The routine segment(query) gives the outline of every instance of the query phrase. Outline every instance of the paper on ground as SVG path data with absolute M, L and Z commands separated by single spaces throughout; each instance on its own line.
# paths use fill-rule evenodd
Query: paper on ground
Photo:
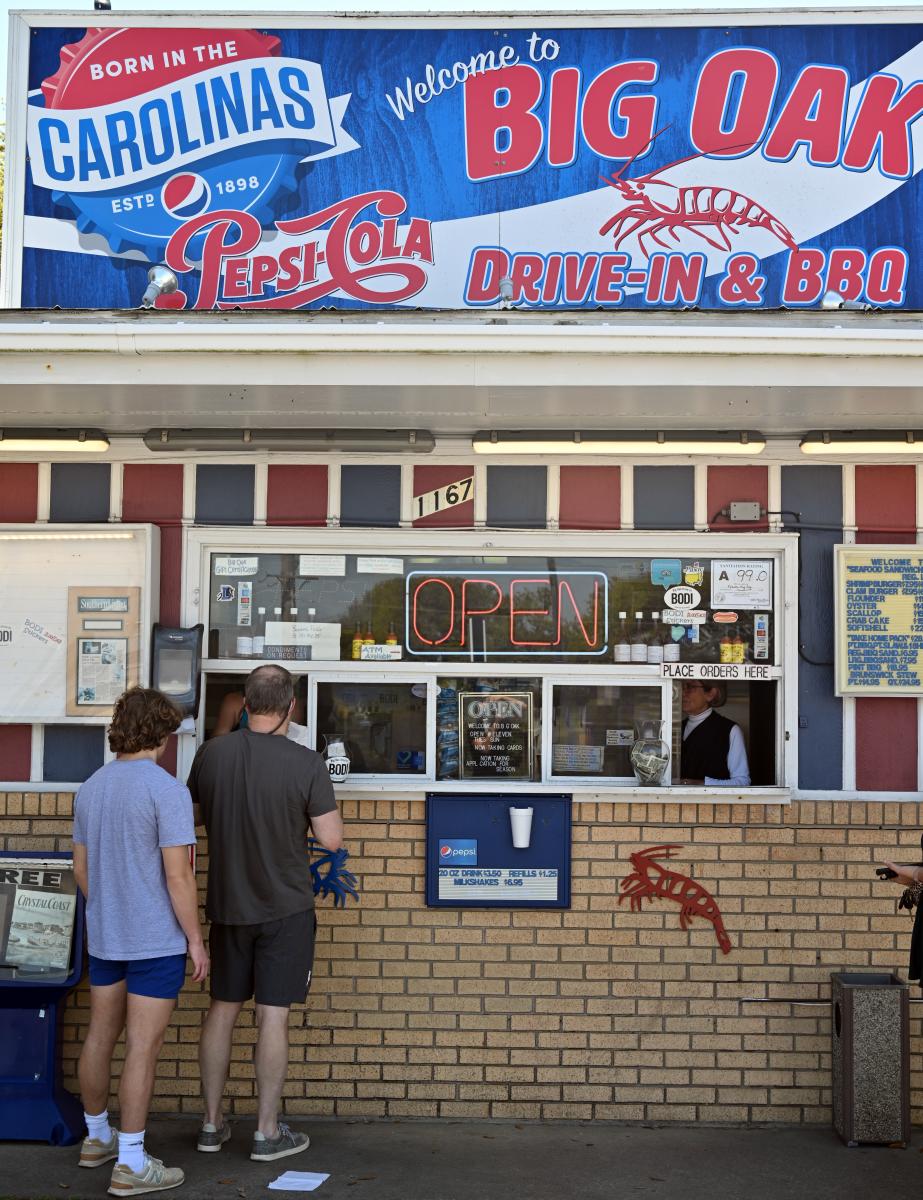
M 267 1185 L 270 1190 L 297 1191 L 312 1191 L 329 1178 L 329 1174 L 306 1172 L 287 1171 Z

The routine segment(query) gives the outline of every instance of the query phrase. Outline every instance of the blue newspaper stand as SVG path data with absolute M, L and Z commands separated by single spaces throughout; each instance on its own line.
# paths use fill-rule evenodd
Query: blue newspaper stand
M 8 1141 L 42 1141 L 57 1145 L 72 1145 L 85 1134 L 81 1102 L 62 1085 L 60 1046 L 62 1013 L 68 994 L 79 982 L 83 971 L 84 929 L 84 901 L 77 888 L 69 968 L 53 970 L 0 961 L 0 1139 Z M 28 860 L 61 861 L 63 870 L 71 870 L 70 854 L 12 851 L 0 855 L 5 863 L 22 861 L 24 869 L 28 869 Z

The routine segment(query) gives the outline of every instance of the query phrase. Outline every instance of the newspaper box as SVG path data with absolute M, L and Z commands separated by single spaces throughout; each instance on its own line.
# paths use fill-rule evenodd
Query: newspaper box
M 75 882 L 71 855 L 65 854 L 0 851 L 0 1026 L 0 1140 L 46 1141 L 58 1145 L 70 1145 L 82 1137 L 84 1126 L 81 1103 L 62 1086 L 60 1044 L 62 1010 L 69 992 L 79 983 L 83 968 L 83 898 Z

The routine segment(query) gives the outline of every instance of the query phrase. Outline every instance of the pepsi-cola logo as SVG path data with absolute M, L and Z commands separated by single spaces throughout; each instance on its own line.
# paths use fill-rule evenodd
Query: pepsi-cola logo
M 161 195 L 161 200 L 166 211 L 179 220 L 185 220 L 198 215 L 209 208 L 211 200 L 211 190 L 206 180 L 198 174 L 185 172 L 174 175 L 164 184 Z
M 453 852 L 451 847 L 446 845 L 440 846 L 440 856 L 444 858 L 451 857 Z

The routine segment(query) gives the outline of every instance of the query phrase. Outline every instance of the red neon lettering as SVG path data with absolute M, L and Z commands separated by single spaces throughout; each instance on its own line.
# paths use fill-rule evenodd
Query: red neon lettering
M 548 578 L 531 578 L 527 579 L 517 579 L 510 582 L 510 643 L 519 646 L 545 646 L 555 644 L 550 641 L 531 641 L 518 639 L 515 635 L 515 622 L 518 615 L 548 615 L 551 609 L 516 609 L 515 604 L 515 588 L 520 584 L 540 584 L 550 587 L 552 581 Z
M 778 79 L 778 65 L 773 55 L 759 49 L 736 48 L 717 52 L 704 65 L 698 81 L 690 123 L 690 138 L 693 146 L 703 154 L 739 156 L 761 140 L 768 123 Z M 737 76 L 743 78 L 734 113 L 728 114 L 732 87 Z
M 651 95 L 634 95 L 617 98 L 624 87 L 632 83 L 651 83 L 656 80 L 658 67 L 655 62 L 642 60 L 619 63 L 601 72 L 590 84 L 585 95 L 582 114 L 583 135 L 590 149 L 603 158 L 627 159 L 645 148 L 653 136 L 658 99 Z M 612 122 L 614 104 L 615 108 L 614 116 L 624 123 L 624 133 L 615 134 Z
M 466 642 L 466 634 L 469 616 L 486 616 L 496 612 L 502 603 L 503 595 L 501 587 L 494 580 L 477 578 L 466 578 L 462 584 L 461 609 L 461 633 L 460 646 L 464 646 Z M 467 591 L 469 587 L 480 584 L 494 588 L 496 595 L 496 603 L 490 608 L 468 608 Z
M 562 616 L 564 592 L 566 591 L 585 642 L 588 648 L 595 648 L 597 644 L 599 615 L 599 581 L 594 579 L 593 608 L 593 628 L 592 639 L 589 637 L 576 601 L 568 581 L 561 580 L 558 584 L 557 638 L 556 645 L 562 644 Z
M 541 119 L 532 112 L 542 95 L 542 77 L 536 68 L 526 64 L 516 64 L 495 70 L 468 76 L 464 85 L 464 114 L 466 166 L 468 175 L 474 181 L 523 172 L 533 164 L 541 152 L 544 136 Z M 498 148 L 498 133 L 507 131 L 509 145 L 501 152 Z M 505 104 L 497 104 L 497 96 L 505 92 L 509 98 Z
M 809 162 L 819 165 L 832 165 L 838 161 L 849 85 L 848 74 L 840 68 L 812 65 L 804 68 L 794 85 L 782 112 L 765 146 L 766 158 L 788 161 L 801 143 L 807 145 Z
M 882 172 L 893 177 L 908 178 L 912 173 L 912 151 L 909 126 L 923 111 L 923 83 L 915 82 L 900 96 L 901 80 L 889 75 L 875 75 L 869 81 L 861 100 L 859 110 L 849 136 L 842 160 L 843 165 L 852 170 L 865 171 L 879 152 Z
M 449 639 L 454 629 L 455 609 L 455 599 L 453 590 L 447 581 L 438 577 L 431 577 L 421 581 L 414 590 L 412 601 L 412 624 L 414 635 L 423 643 L 434 646 L 442 644 Z M 418 597 L 423 588 L 431 584 L 442 585 L 448 592 L 450 601 L 448 630 L 443 637 L 433 640 L 425 637 L 420 631 L 418 625 Z

